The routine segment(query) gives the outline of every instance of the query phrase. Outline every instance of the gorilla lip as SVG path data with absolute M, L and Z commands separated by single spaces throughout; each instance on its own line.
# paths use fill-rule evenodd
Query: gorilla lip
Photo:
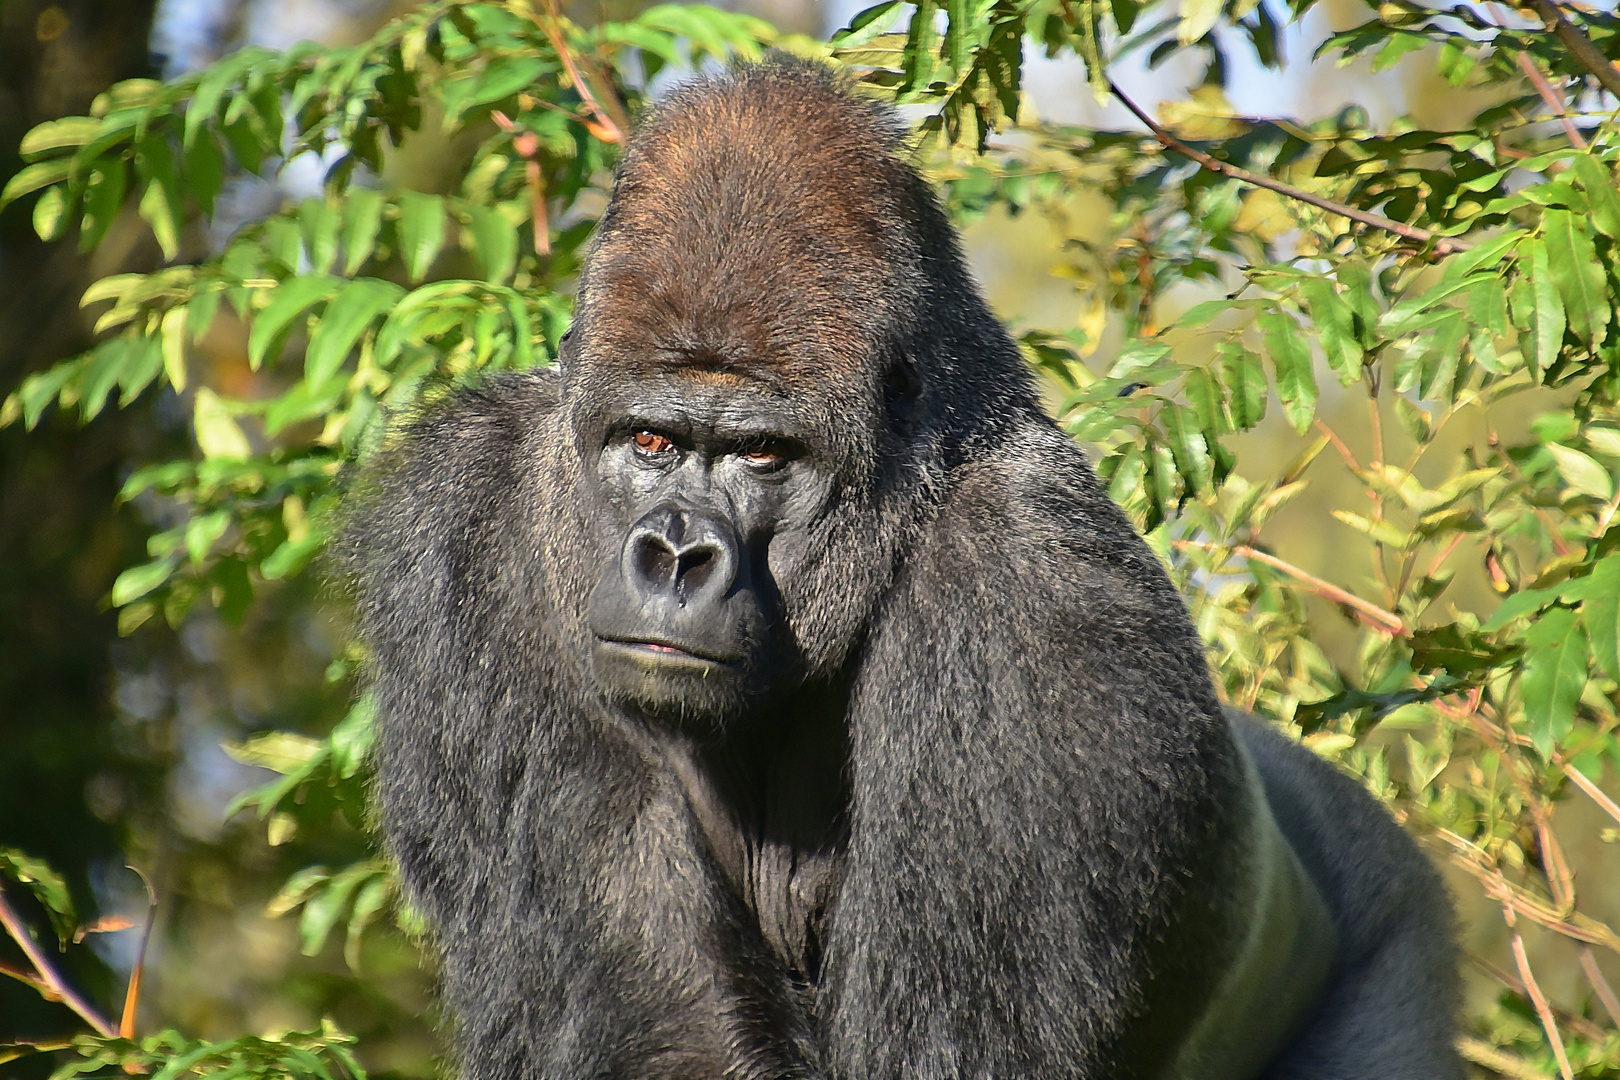
M 655 640 L 619 639 L 598 636 L 598 645 L 621 651 L 639 654 L 660 661 L 674 661 L 695 662 L 707 665 L 730 665 L 733 661 L 698 653 L 686 647 Z

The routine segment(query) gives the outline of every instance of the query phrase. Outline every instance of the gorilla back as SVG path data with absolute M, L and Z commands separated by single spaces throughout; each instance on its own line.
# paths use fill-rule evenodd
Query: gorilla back
M 630 140 L 580 285 L 577 317 L 557 369 L 495 380 L 421 419 L 384 464 L 353 533 L 381 722 L 379 792 L 387 840 L 411 896 L 435 927 L 468 1078 L 955 1077 L 1445 1079 L 1462 1075 L 1451 1048 L 1455 991 L 1448 911 L 1435 873 L 1372 799 L 1309 754 L 1221 710 L 1186 612 L 1155 558 L 1106 496 L 1076 447 L 1042 413 L 1021 355 L 981 301 L 932 192 L 900 157 L 901 125 L 818 67 L 780 58 L 679 89 Z

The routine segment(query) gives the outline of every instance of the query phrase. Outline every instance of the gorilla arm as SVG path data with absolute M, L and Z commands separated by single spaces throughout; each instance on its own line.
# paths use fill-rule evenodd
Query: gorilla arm
M 1052 428 L 1032 420 L 992 455 L 958 471 L 941 513 L 918 544 L 873 629 L 852 702 L 853 818 L 846 876 L 833 922 L 823 1011 L 834 1074 L 849 1077 L 1252 1077 L 1304 1008 L 1312 1002 L 1328 967 L 1331 934 L 1318 900 L 1277 834 L 1249 765 L 1218 708 L 1199 643 L 1161 566 L 1100 488 L 1076 447 Z M 1327 930 L 1311 949 L 1308 925 Z
M 356 550 L 379 715 L 379 791 L 385 835 L 408 893 L 436 931 L 466 1080 L 599 1077 L 802 1077 L 807 1037 L 803 1011 L 717 873 L 665 747 L 606 711 L 586 689 L 582 645 L 571 639 L 588 586 L 581 583 L 591 531 L 557 416 L 554 375 L 512 376 L 457 396 L 446 410 L 420 424 L 384 468 L 349 537 Z

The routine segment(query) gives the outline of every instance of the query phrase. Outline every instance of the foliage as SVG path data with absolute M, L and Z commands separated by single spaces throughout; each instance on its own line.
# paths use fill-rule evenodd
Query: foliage
M 895 0 L 863 11 L 829 48 L 875 92 L 924 108 L 917 154 L 942 180 L 955 218 L 1041 213 L 1067 238 L 1060 267 L 1087 304 L 1077 326 L 1027 328 L 1020 337 L 1066 428 L 1094 449 L 1100 474 L 1182 583 L 1226 698 L 1273 718 L 1363 781 L 1476 888 L 1464 910 L 1501 916 L 1500 986 L 1471 1017 L 1465 1054 L 1502 1075 L 1620 1074 L 1619 1007 L 1591 950 L 1620 951 L 1597 890 L 1580 891 L 1554 811 L 1577 798 L 1620 820 L 1601 780 L 1620 764 L 1620 373 L 1620 210 L 1616 90 L 1620 20 L 1541 4 L 1534 19 L 1483 7 L 1435 10 L 1390 0 L 1320 46 L 1318 57 L 1422 72 L 1473 95 L 1468 122 L 1430 130 L 1405 119 L 1375 129 L 1361 107 L 1313 122 L 1236 116 L 1221 93 L 1237 46 L 1280 68 L 1284 28 L 1307 17 L 1312 1 L 1184 0 L 1177 6 L 1132 0 Z M 31 197 L 38 233 L 95 246 L 128 203 L 144 218 L 171 265 L 99 281 L 85 295 L 106 335 L 91 352 L 28 379 L 6 401 L 0 420 L 34 425 L 53 403 L 91 420 L 112 401 L 171 392 L 188 406 L 197 453 L 139 468 L 123 488 L 156 522 L 145 563 L 126 569 L 110 594 L 126 633 L 159 615 L 175 626 L 205 597 L 229 620 L 309 564 L 325 542 L 345 471 L 379 441 L 381 421 L 482 372 L 548 362 L 570 315 L 569 285 L 605 190 L 625 119 L 659 69 L 772 44 L 764 23 L 699 7 L 667 5 L 587 29 L 526 1 L 431 4 L 352 49 L 245 50 L 176 83 L 122 82 L 81 116 L 36 128 L 3 198 Z M 1131 52 L 1204 57 L 1204 84 L 1165 108 L 1151 135 L 1021 119 L 1024 46 L 1078 57 L 1099 95 L 1115 94 L 1108 65 Z M 242 797 L 279 844 L 341 813 L 360 823 L 370 710 L 363 700 L 325 741 L 271 732 L 234 751 L 282 776 Z M 364 931 L 387 911 L 410 928 L 383 862 L 299 872 L 270 907 L 299 914 L 302 946 L 313 954 L 342 926 L 352 966 Z M 302 153 L 321 156 L 327 195 L 287 207 L 208 251 L 197 228 L 237 169 L 267 175 Z M 143 1042 L 144 1066 L 251 1075 L 327 1075 L 278 1043 L 186 1044 Z M 1556 1002 L 1540 987 L 1522 931 L 1532 924 L 1579 948 L 1585 989 Z M 393 163 L 416 139 L 454 149 L 454 181 L 433 192 L 402 187 Z M 86 1038 L 84 1061 L 119 1062 L 135 1044 Z M 335 1037 L 306 1035 L 303 1051 L 344 1061 Z M 233 342 L 240 378 L 220 378 L 217 340 Z M 1358 494 L 1312 509 L 1311 489 Z M 347 680 L 358 654 L 343 654 L 330 677 Z

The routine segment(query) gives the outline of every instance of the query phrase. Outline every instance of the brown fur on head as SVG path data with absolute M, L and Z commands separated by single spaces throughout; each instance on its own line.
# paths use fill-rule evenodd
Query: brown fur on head
M 665 370 L 699 377 L 742 376 L 789 389 L 863 382 L 881 374 L 882 356 L 917 295 L 918 242 L 908 224 L 918 219 L 917 199 L 929 199 L 915 172 L 896 157 L 905 129 L 889 110 L 854 95 L 845 81 L 823 66 L 779 56 L 725 75 L 696 80 L 676 92 L 647 118 L 627 148 L 582 286 L 580 314 L 589 336 L 587 365 L 605 364 L 639 374 Z

